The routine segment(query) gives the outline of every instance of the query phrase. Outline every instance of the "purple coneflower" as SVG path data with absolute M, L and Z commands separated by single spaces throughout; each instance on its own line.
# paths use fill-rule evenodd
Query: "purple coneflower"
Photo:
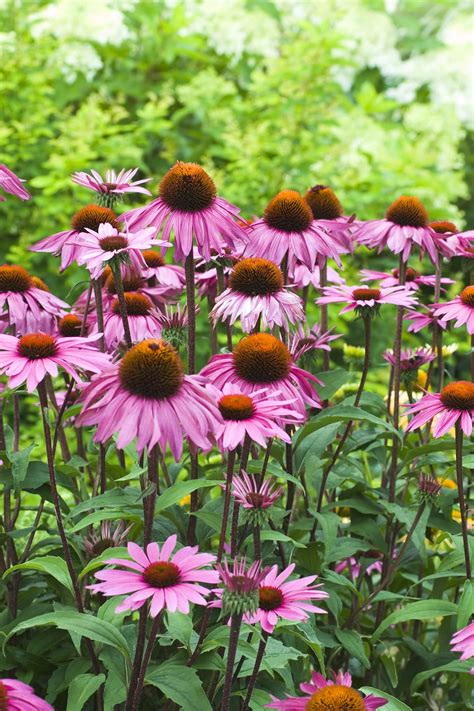
M 425 328 L 432 328 L 435 323 L 440 329 L 444 330 L 448 327 L 446 321 L 434 316 L 434 311 L 433 307 L 420 305 L 419 307 L 423 311 L 408 311 L 404 316 L 405 319 L 412 322 L 408 327 L 408 332 L 416 333 Z
M 22 184 L 25 180 L 20 178 L 15 174 L 4 164 L 0 164 L 0 188 L 7 193 L 15 196 L 23 200 L 29 200 L 31 197 L 30 193 L 24 188 Z M 0 194 L 0 202 L 5 201 L 5 197 Z
M 470 335 L 474 334 L 474 286 L 466 286 L 461 293 L 452 300 L 441 304 L 434 304 L 434 315 L 446 321 L 455 320 L 455 328 L 466 325 L 467 330 Z
M 288 697 L 282 701 L 272 696 L 272 702 L 265 706 L 283 711 L 340 711 L 345 708 L 351 711 L 374 711 L 389 702 L 385 699 L 370 694 L 364 697 L 356 690 L 352 688 L 352 679 L 351 674 L 340 672 L 336 673 L 332 672 L 333 680 L 327 680 L 320 673 L 312 672 L 311 682 L 299 684 L 301 691 L 305 693 L 305 697 Z
M 116 200 L 126 193 L 139 193 L 151 195 L 150 190 L 141 186 L 145 183 L 150 182 L 151 178 L 132 181 L 138 170 L 138 168 L 125 170 L 123 168 L 118 174 L 113 170 L 107 170 L 105 174 L 105 181 L 97 171 L 91 169 L 90 174 L 83 172 L 77 172 L 72 175 L 72 181 L 81 186 L 94 191 L 98 193 L 99 204 L 103 204 L 109 207 L 113 206 Z
M 436 417 L 436 421 L 432 435 L 436 438 L 446 434 L 459 420 L 461 429 L 468 438 L 472 432 L 474 413 L 474 383 L 467 381 L 458 381 L 447 384 L 439 393 L 427 394 L 409 407 L 406 414 L 415 415 L 406 428 L 406 431 L 412 431 L 419 428 Z
M 150 600 L 150 616 L 154 619 L 163 608 L 173 613 L 177 610 L 185 614 L 189 613 L 189 603 L 206 605 L 205 597 L 210 591 L 199 583 L 218 583 L 218 572 L 206 568 L 216 560 L 215 556 L 205 553 L 198 553 L 198 547 L 185 547 L 172 554 L 177 542 L 177 535 L 172 535 L 160 546 L 155 542 L 149 543 L 145 551 L 133 542 L 128 544 L 128 550 L 131 560 L 117 559 L 112 558 L 105 562 L 109 565 L 122 566 L 125 570 L 117 568 L 101 570 L 95 573 L 95 577 L 101 582 L 88 586 L 92 591 L 108 596 L 124 595 L 130 593 L 120 605 L 116 608 L 116 612 L 133 611 L 138 609 Z
M 143 256 L 146 266 L 141 272 L 143 276 L 148 280 L 155 280 L 157 284 L 174 288 L 180 291 L 185 287 L 185 272 L 182 266 L 171 264 L 166 264 L 161 254 L 151 249 L 143 250 Z
M 144 294 L 136 292 L 124 292 L 124 298 L 128 324 L 132 343 L 136 343 L 152 337 L 159 337 L 161 333 L 161 326 L 158 312 L 149 298 Z M 114 351 L 125 339 L 124 325 L 121 314 L 119 301 L 116 297 L 110 305 L 110 309 L 103 316 L 103 331 L 105 344 L 108 351 Z M 88 322 L 90 335 L 98 332 L 98 325 L 95 313 L 91 315 Z
M 402 349 L 400 355 L 400 363 L 401 373 L 405 372 L 416 371 L 421 366 L 434 360 L 436 356 L 430 347 L 419 347 L 415 349 L 412 348 Z M 395 366 L 395 358 L 392 350 L 388 350 L 383 353 L 383 357 L 390 365 Z
M 359 287 L 342 285 L 338 286 L 327 287 L 323 291 L 323 296 L 317 299 L 316 303 L 320 304 L 341 303 L 346 302 L 346 306 L 340 311 L 340 314 L 355 310 L 362 316 L 377 314 L 381 305 L 386 304 L 409 307 L 416 305 L 417 302 L 411 291 L 402 286 L 376 289 L 363 286 Z
M 307 353 L 317 350 L 322 350 L 328 352 L 332 349 L 329 343 L 341 337 L 341 335 L 332 333 L 333 328 L 329 331 L 323 332 L 320 323 L 315 323 L 311 329 L 306 325 L 299 325 L 296 333 L 291 338 L 289 346 L 290 351 L 294 360 L 297 361 Z
M 167 241 L 173 232 L 175 237 L 175 259 L 182 262 L 192 252 L 194 239 L 200 254 L 208 261 L 211 257 L 211 251 L 221 255 L 227 245 L 234 250 L 238 244 L 247 241 L 245 232 L 237 223 L 239 209 L 217 195 L 216 186 L 211 178 L 202 167 L 196 164 L 178 161 L 161 180 L 159 188 L 159 196 L 147 206 L 132 210 L 122 215 L 121 219 L 126 220 L 132 230 L 152 226 L 159 230 L 163 229 L 162 238 Z
M 240 476 L 234 476 L 232 483 L 232 494 L 235 500 L 249 513 L 256 512 L 258 516 L 272 507 L 275 502 L 282 496 L 283 491 L 281 487 L 276 485 L 272 478 L 266 479 L 259 484 L 254 476 L 242 470 Z
M 460 658 L 462 661 L 474 658 L 474 622 L 471 622 L 470 624 L 458 631 L 452 636 L 450 644 L 453 652 L 460 652 L 462 653 Z M 469 672 L 474 675 L 474 665 Z
M 97 557 L 109 548 L 119 547 L 126 544 L 127 536 L 131 529 L 133 524 L 125 528 L 125 523 L 121 521 L 115 526 L 109 521 L 103 521 L 101 525 L 100 532 L 92 532 L 83 540 L 83 544 L 86 555 L 91 559 Z
M 313 269 L 309 269 L 304 263 L 297 262 L 289 272 L 289 279 L 294 286 L 299 289 L 302 289 L 310 285 L 310 284 L 316 288 L 320 288 L 320 277 L 321 269 L 316 265 Z M 333 268 L 328 265 L 327 268 L 327 282 L 334 284 L 345 284 L 344 278 Z
M 380 286 L 385 288 L 387 287 L 400 286 L 399 269 L 397 268 L 390 273 L 371 270 L 360 270 L 363 277 L 360 281 L 365 282 L 375 280 L 380 280 Z M 430 286 L 434 287 L 436 283 L 436 275 L 423 275 L 411 267 L 407 267 L 405 274 L 405 287 L 408 289 L 416 290 L 421 286 Z M 454 280 L 447 278 L 441 278 L 439 283 L 446 284 L 454 284 Z
M 8 678 L 4 678 L 0 680 L 0 708 L 4 711 L 54 711 L 53 707 L 35 694 L 33 688 L 23 682 Z
M 209 316 L 214 322 L 218 320 L 229 321 L 231 325 L 240 318 L 243 331 L 247 333 L 252 332 L 259 323 L 262 328 L 272 328 L 276 325 L 288 329 L 292 324 L 305 319 L 301 299 L 295 294 L 284 287 L 283 275 L 279 267 L 271 261 L 260 258 L 249 258 L 238 262 L 231 273 L 229 279 L 229 288 L 217 297 L 214 307 Z
M 237 615 L 256 612 L 258 605 L 258 588 L 266 573 L 266 570 L 262 570 L 260 561 L 255 561 L 247 568 L 246 558 L 235 558 L 232 563 L 232 568 L 230 568 L 227 560 L 216 566 L 223 587 L 213 591 L 220 599 L 214 602 L 210 603 L 210 607 L 222 607 L 224 614 Z

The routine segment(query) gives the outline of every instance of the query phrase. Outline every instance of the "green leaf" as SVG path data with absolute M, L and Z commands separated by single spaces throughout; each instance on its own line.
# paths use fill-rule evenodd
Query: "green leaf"
M 435 675 L 441 672 L 464 673 L 469 674 L 472 667 L 472 660 L 463 661 L 455 660 L 446 664 L 418 673 L 412 680 L 411 688 L 414 690 L 418 687 L 425 681 L 429 679 L 432 680 Z
M 370 662 L 365 652 L 364 646 L 361 637 L 355 631 L 336 628 L 335 631 L 336 636 L 341 643 L 343 647 L 349 654 L 359 660 L 366 669 L 370 668 Z
M 125 547 L 113 547 L 107 549 L 94 559 L 90 560 L 81 572 L 78 579 L 81 579 L 89 573 L 105 565 L 105 560 L 112 558 L 122 558 L 125 560 L 130 559 L 127 548 Z
M 343 420 L 366 421 L 376 425 L 386 431 L 402 440 L 402 434 L 398 431 L 389 423 L 367 411 L 359 407 L 355 407 L 351 405 L 340 405 L 324 410 L 313 418 L 312 422 L 318 422 L 320 426 Z
M 464 584 L 463 591 L 459 604 L 457 619 L 457 627 L 460 629 L 466 626 L 471 617 L 474 613 L 474 588 L 470 580 L 466 580 Z
M 198 676 L 195 670 L 180 663 L 174 660 L 168 660 L 157 666 L 150 666 L 146 674 L 145 680 L 145 684 L 150 684 L 157 687 L 165 696 L 173 701 L 184 711 L 212 711 L 212 708 L 203 690 L 201 681 Z
M 277 542 L 278 541 L 285 543 L 291 543 L 294 547 L 299 548 L 305 548 L 306 545 L 295 540 L 289 536 L 280 531 L 276 531 L 272 529 L 266 529 L 260 531 L 260 539 L 262 542 L 267 541 Z M 253 536 L 251 535 L 246 539 L 245 544 L 247 545 L 253 541 Z
M 225 482 L 221 481 L 210 481 L 203 479 L 196 480 L 182 481 L 177 482 L 167 489 L 159 496 L 157 498 L 155 510 L 155 514 L 156 514 L 177 503 L 184 497 L 199 489 L 216 486 Z
M 86 527 L 108 520 L 121 520 L 126 519 L 135 522 L 140 522 L 142 519 L 140 515 L 131 513 L 128 511 L 123 509 L 108 511 L 100 510 L 92 513 L 80 519 L 78 523 L 70 529 L 70 533 L 75 533 Z
M 36 446 L 36 444 L 34 444 L 29 447 L 20 451 L 10 453 L 9 458 L 12 465 L 11 469 L 15 492 L 16 490 L 17 494 L 20 490 L 27 474 L 29 460 L 31 452 Z
M 81 674 L 72 680 L 69 687 L 66 711 L 81 711 L 88 700 L 100 687 L 104 682 L 106 678 L 104 674 L 99 674 L 97 675 L 90 673 Z
M 395 611 L 386 617 L 385 619 L 376 630 L 372 636 L 373 641 L 379 638 L 386 629 L 391 626 L 405 621 L 431 619 L 453 615 L 457 613 L 457 606 L 455 603 L 443 600 L 428 599 L 430 600 L 421 600 L 407 605 L 403 608 Z
M 67 589 L 73 595 L 73 589 L 71 580 L 66 563 L 62 558 L 55 556 L 45 556 L 40 558 L 36 558 L 24 563 L 15 565 L 9 568 L 4 574 L 4 578 L 16 571 L 23 570 L 35 570 L 45 574 L 50 575 L 54 578 Z
M 316 377 L 323 382 L 323 386 L 317 386 L 316 388 L 318 393 L 322 400 L 329 400 L 335 392 L 351 379 L 351 374 L 343 369 L 337 368 L 333 370 L 320 372 L 316 374 Z
M 294 453 L 296 471 L 299 471 L 304 466 L 322 467 L 322 455 L 327 451 L 329 446 L 335 438 L 341 423 L 337 422 L 317 429 L 306 436 L 302 435 L 298 438 Z
M 359 692 L 360 691 L 367 695 L 372 694 L 386 699 L 389 702 L 383 706 L 384 711 L 412 711 L 411 707 L 410 707 L 393 696 L 383 691 L 368 686 L 364 686 L 359 688 Z
M 56 611 L 53 613 L 47 613 L 24 621 L 18 624 L 9 632 L 4 641 L 4 647 L 11 637 L 33 627 L 40 626 L 55 626 L 60 629 L 79 635 L 100 643 L 114 647 L 119 650 L 126 659 L 130 658 L 129 648 L 125 639 L 118 629 L 110 623 L 96 618 L 89 614 L 81 613 L 71 609 L 70 611 Z

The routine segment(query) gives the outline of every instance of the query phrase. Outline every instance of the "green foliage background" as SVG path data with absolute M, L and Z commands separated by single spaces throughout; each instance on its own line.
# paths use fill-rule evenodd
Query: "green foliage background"
M 454 19 L 462 22 L 467 5 L 450 1 L 406 0 L 385 4 L 380 0 L 331 0 L 325 3 L 289 3 L 279 0 L 143 1 L 93 3 L 89 0 L 57 0 L 53 3 L 8 0 L 1 5 L 2 53 L 0 159 L 27 180 L 35 200 L 26 206 L 11 198 L 0 206 L 0 256 L 50 273 L 50 280 L 57 281 L 54 259 L 27 253 L 29 243 L 67 227 L 74 211 L 92 197 L 69 181 L 72 171 L 139 166 L 143 175 L 158 179 L 176 159 L 200 162 L 213 174 L 221 192 L 247 215 L 259 214 L 270 197 L 285 186 L 302 190 L 316 182 L 332 184 L 349 211 L 367 219 L 381 215 L 392 198 L 401 193 L 416 193 L 426 202 L 433 219 L 451 219 L 462 225 L 468 200 L 466 164 L 469 133 L 456 114 L 456 102 L 434 102 L 429 82 L 419 86 L 412 101 L 402 103 L 389 95 L 401 78 L 382 72 L 384 45 L 389 66 L 394 47 L 402 61 L 421 61 L 422 71 L 443 49 L 442 28 Z M 226 37 L 242 39 L 240 47 L 222 45 Z M 375 58 L 363 59 L 372 42 L 376 47 Z M 118 18 L 119 14 L 121 37 L 110 26 Z M 71 271 L 66 278 L 70 287 L 78 277 Z M 386 6 L 396 6 L 390 15 Z

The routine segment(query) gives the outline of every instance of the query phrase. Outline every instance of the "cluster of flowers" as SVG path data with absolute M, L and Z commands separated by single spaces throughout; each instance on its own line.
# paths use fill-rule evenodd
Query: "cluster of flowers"
M 441 278 L 441 260 L 459 257 L 472 260 L 474 232 L 459 233 L 451 223 L 432 223 L 418 198 L 403 196 L 392 202 L 384 219 L 364 222 L 346 214 L 331 188 L 317 184 L 304 195 L 292 190 L 281 191 L 268 204 L 262 218 L 249 223 L 240 218 L 238 208 L 218 196 L 212 178 L 198 164 L 176 163 L 160 181 L 158 197 L 142 207 L 117 215 L 114 210 L 118 196 L 133 192 L 150 195 L 144 180 L 134 181 L 137 170 L 108 172 L 104 181 L 98 172 L 75 174 L 73 181 L 97 194 L 99 203 L 86 205 L 73 215 L 70 228 L 39 241 L 32 250 L 60 255 L 62 271 L 75 262 L 90 270 L 90 285 L 72 307 L 50 293 L 46 284 L 17 265 L 0 266 L 0 373 L 7 376 L 10 390 L 25 383 L 30 393 L 63 369 L 78 384 L 81 409 L 75 426 L 94 426 L 94 441 L 104 444 L 114 437 L 119 450 L 136 440 L 137 452 L 168 451 L 179 461 L 186 441 L 191 453 L 208 452 L 215 446 L 230 459 L 238 447 L 266 446 L 273 437 L 289 444 L 291 431 L 305 422 L 309 409 L 324 406 L 315 389 L 319 379 L 297 364 L 305 354 L 317 348 L 327 352 L 336 335 L 327 329 L 327 304 L 342 303 L 342 313 L 353 311 L 367 323 L 387 304 L 405 309 L 412 332 L 430 326 L 442 332 L 451 320 L 474 335 L 474 286 L 468 284 L 454 300 L 417 309 L 419 286 L 434 287 L 436 293 L 453 281 Z M 190 546 L 175 551 L 176 535 L 164 543 L 128 544 L 130 560 L 109 558 L 107 565 L 117 566 L 98 572 L 93 591 L 105 595 L 127 595 L 116 611 L 134 611 L 146 604 L 153 619 L 163 610 L 188 612 L 190 602 L 205 605 L 209 590 L 201 584 L 224 584 L 212 592 L 211 606 L 223 605 L 231 617 L 239 610 L 248 624 L 260 623 L 264 632 L 271 635 L 279 617 L 300 622 L 311 612 L 324 612 L 310 603 L 327 595 L 313 584 L 315 576 L 289 580 L 295 565 L 267 570 L 236 561 L 232 571 L 221 559 Z M 462 381 L 447 383 L 438 393 L 428 393 L 410 406 L 408 432 L 436 418 L 434 437 L 444 435 L 456 422 L 467 436 L 471 435 L 474 412 L 474 383 Z M 379 697 L 363 697 L 351 687 L 350 675 L 338 673 L 331 682 L 314 673 L 311 683 L 300 686 L 306 696 L 271 702 L 270 708 L 316 710 L 347 702 L 353 708 L 375 709 L 387 702 Z M 194 289 L 211 304 L 210 318 L 214 328 L 223 323 L 228 331 L 228 352 L 216 353 L 198 374 L 194 373 L 195 325 Z M 358 245 L 400 254 L 400 267 L 389 273 L 364 270 L 359 285 L 349 286 L 327 260 L 341 267 L 341 255 L 352 253 Z M 273 505 L 281 492 L 270 478 L 255 479 L 243 469 L 238 477 L 229 472 L 224 489 L 234 497 L 234 505 L 262 513 Z M 411 373 L 437 356 L 432 348 L 386 352 L 385 357 L 395 370 Z M 309 284 L 320 290 L 321 323 L 308 330 L 305 313 Z M 415 247 L 434 262 L 437 274 L 423 276 L 406 264 Z M 23 199 L 30 197 L 20 182 L 6 167 L 0 165 L 0 186 Z M 0 698 L 15 698 L 15 682 L 0 683 Z M 187 332 L 189 364 L 187 374 L 178 352 Z M 233 347 L 231 328 L 238 321 L 245 336 Z M 178 304 L 186 290 L 187 311 Z M 165 260 L 171 247 L 176 265 Z M 241 601 L 254 599 L 253 606 Z

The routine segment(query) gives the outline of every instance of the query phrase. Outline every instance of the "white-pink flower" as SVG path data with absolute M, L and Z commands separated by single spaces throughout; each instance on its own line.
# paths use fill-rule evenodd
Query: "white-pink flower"
M 134 181 L 132 180 L 138 171 L 138 168 L 125 170 L 123 168 L 118 174 L 113 170 L 107 170 L 103 179 L 100 173 L 92 169 L 89 174 L 85 172 L 77 172 L 72 175 L 72 181 L 77 184 L 103 195 L 113 194 L 117 196 L 126 193 L 139 193 L 151 195 L 150 191 L 142 186 L 145 183 L 150 182 L 151 178 Z
M 4 190 L 7 193 L 14 195 L 22 200 L 29 200 L 31 196 L 22 184 L 25 180 L 21 179 L 3 164 L 0 164 L 0 188 Z M 5 201 L 5 197 L 0 194 L 0 202 Z
M 412 292 L 412 291 L 402 286 L 374 289 L 363 286 L 359 287 L 344 285 L 326 287 L 323 291 L 323 296 L 317 299 L 316 303 L 320 304 L 341 303 L 346 303 L 346 306 L 339 312 L 342 314 L 353 310 L 372 309 L 377 310 L 381 305 L 386 304 L 409 307 L 416 305 L 417 301 Z
M 474 334 L 474 286 L 466 286 L 461 293 L 452 300 L 441 304 L 434 304 L 434 317 L 442 318 L 445 321 L 455 320 L 455 328 L 466 325 L 467 330 L 470 335 Z
M 447 384 L 439 393 L 427 394 L 414 404 L 410 405 L 407 414 L 414 415 L 405 430 L 410 431 L 417 429 L 436 417 L 433 435 L 436 438 L 445 434 L 459 421 L 461 429 L 468 438 L 472 435 L 474 412 L 474 383 L 467 381 L 458 381 Z

